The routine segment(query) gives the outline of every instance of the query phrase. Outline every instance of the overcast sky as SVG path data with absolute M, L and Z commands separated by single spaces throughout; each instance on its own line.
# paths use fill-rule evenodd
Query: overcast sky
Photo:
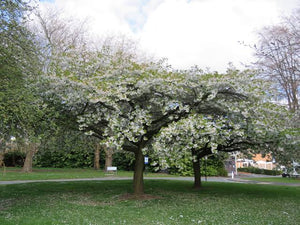
M 262 26 L 278 23 L 282 15 L 288 15 L 295 9 L 300 7 L 300 0 L 42 0 L 41 5 L 46 4 L 54 4 L 63 9 L 68 13 L 84 18 L 89 18 L 90 27 L 89 30 L 101 36 L 109 34 L 124 34 L 131 38 L 137 40 L 142 48 L 149 53 L 157 57 L 166 57 L 173 68 L 189 68 L 190 66 L 197 65 L 201 68 L 209 68 L 215 71 L 225 71 L 231 61 L 236 67 L 240 67 L 244 63 L 249 63 L 252 59 L 252 53 L 251 49 L 240 44 L 241 41 L 251 45 L 256 42 L 256 33 Z

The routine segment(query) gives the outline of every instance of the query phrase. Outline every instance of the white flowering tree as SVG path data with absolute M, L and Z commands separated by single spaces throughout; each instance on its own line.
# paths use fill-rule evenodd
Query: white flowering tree
M 63 38 L 63 40 L 55 38 L 56 31 L 59 38 L 64 32 L 56 29 L 59 20 L 52 24 L 38 15 L 42 23 L 43 30 L 55 36 L 46 35 L 45 44 L 51 47 L 45 53 L 45 76 L 41 83 L 42 91 L 48 102 L 54 102 L 62 113 L 79 125 L 79 129 L 102 140 L 108 145 L 130 152 L 134 153 L 136 159 L 134 178 L 134 194 L 143 194 L 143 182 L 144 154 L 145 148 L 150 144 L 153 137 L 158 134 L 163 127 L 187 117 L 192 113 L 211 115 L 226 115 L 230 112 L 248 115 L 247 104 L 256 100 L 260 95 L 261 90 L 254 83 L 253 76 L 248 72 L 240 73 L 231 69 L 226 75 L 214 74 L 205 74 L 196 67 L 186 71 L 173 71 L 163 62 L 157 62 L 141 61 L 135 52 L 132 52 L 126 43 L 106 42 L 99 48 L 94 49 L 82 38 L 82 34 L 77 32 L 69 32 L 73 41 Z M 49 32 L 53 28 L 55 32 Z
M 240 142 L 242 137 L 245 135 L 240 123 L 233 123 L 228 117 L 222 116 L 213 116 L 200 114 L 194 114 L 176 123 L 172 123 L 161 131 L 160 135 L 155 138 L 153 146 L 153 154 L 158 160 L 158 162 L 152 162 L 153 166 L 157 165 L 157 169 L 162 168 L 167 168 L 174 165 L 180 169 L 183 169 L 183 158 L 187 158 L 192 161 L 194 176 L 194 188 L 201 188 L 201 179 L 200 162 L 203 157 L 209 155 L 214 154 L 220 151 L 236 151 L 235 144 Z M 245 139 L 243 143 L 248 144 Z
M 144 152 L 154 136 L 158 134 L 163 127 L 187 117 L 192 113 L 199 113 L 217 115 L 223 115 L 230 111 L 242 111 L 247 114 L 246 106 L 237 108 L 240 101 L 248 101 L 248 97 L 255 98 L 256 93 L 249 97 L 247 90 L 239 87 L 237 82 L 232 81 L 233 72 L 227 75 L 213 74 L 204 74 L 196 68 L 188 71 L 172 71 L 162 63 L 146 62 L 139 62 L 131 56 L 119 51 L 110 52 L 106 45 L 101 51 L 95 51 L 77 52 L 75 48 L 73 53 L 63 54 L 49 73 L 45 76 L 48 81 L 48 88 L 45 93 L 59 100 L 61 104 L 77 117 L 77 121 L 80 125 L 80 129 L 91 135 L 104 139 L 108 145 L 112 144 L 122 150 L 135 153 L 134 194 L 143 194 L 143 182 Z M 242 77 L 239 82 L 245 82 Z M 249 88 L 254 88 L 249 84 Z
M 219 76 L 217 82 L 214 78 L 213 82 L 224 84 L 229 77 L 231 85 L 237 89 L 247 97 L 242 101 L 230 102 L 225 104 L 226 110 L 221 113 L 212 113 L 192 114 L 188 117 L 178 122 L 170 124 L 169 126 L 161 130 L 160 134 L 155 138 L 152 150 L 155 157 L 159 161 L 152 164 L 158 168 L 166 168 L 172 165 L 183 167 L 181 158 L 188 157 L 193 162 L 194 178 L 194 187 L 198 189 L 201 185 L 200 168 L 200 162 L 202 157 L 220 152 L 231 152 L 238 151 L 250 153 L 270 153 L 279 161 L 287 157 L 295 156 L 296 149 L 299 144 L 299 131 L 292 129 L 290 124 L 291 114 L 283 106 L 270 102 L 270 93 L 265 92 L 267 83 L 264 83 L 260 80 L 254 79 L 251 71 L 238 72 L 233 70 L 229 70 L 227 76 Z
M 158 168 L 167 168 L 171 165 L 176 165 L 180 170 L 183 162 L 182 159 L 187 157 L 192 161 L 194 174 L 194 188 L 201 188 L 201 183 L 200 162 L 203 157 L 221 152 L 234 152 L 236 151 L 250 153 L 254 153 L 258 151 L 268 153 L 275 150 L 273 145 L 277 144 L 277 140 L 280 130 L 278 127 L 279 123 L 273 120 L 273 124 L 260 123 L 257 119 L 257 115 L 253 114 L 246 116 L 235 113 L 230 113 L 219 116 L 213 115 L 194 114 L 176 123 L 173 123 L 166 128 L 162 129 L 160 135 L 155 138 L 152 150 L 152 153 L 159 161 L 152 164 Z
M 192 114 L 202 114 L 210 118 L 209 116 L 218 117 L 218 123 L 223 124 L 229 115 L 236 119 L 229 122 L 234 124 L 234 135 L 230 129 L 226 131 L 231 138 L 235 135 L 243 137 L 243 130 L 237 128 L 242 124 L 251 125 L 251 130 L 264 133 L 273 136 L 272 132 L 266 132 L 264 124 L 272 124 L 272 119 L 264 116 L 272 111 L 272 107 L 261 107 L 261 103 L 267 103 L 265 92 L 268 83 L 256 79 L 252 71 L 246 71 L 240 72 L 230 68 L 226 74 L 219 74 L 215 73 L 205 74 L 196 67 L 186 71 L 173 71 L 163 62 L 143 62 L 138 59 L 136 54 L 132 53 L 121 47 L 116 48 L 111 45 L 103 45 L 101 49 L 93 50 L 84 47 L 76 48 L 69 48 L 67 52 L 55 55 L 55 59 L 45 74 L 45 80 L 46 88 L 45 95 L 60 103 L 62 110 L 76 119 L 80 129 L 89 134 L 99 138 L 109 145 L 135 154 L 134 194 L 143 194 L 143 179 L 144 155 L 154 136 L 158 134 L 162 128 L 186 118 Z M 235 149 L 251 142 L 251 139 L 240 143 L 234 142 L 224 142 L 228 139 L 215 138 L 216 133 L 210 133 L 210 139 L 217 139 L 213 142 L 209 142 L 209 152 L 219 147 Z M 216 131 L 225 136 L 225 130 L 214 127 Z M 212 129 L 214 124 L 207 123 L 205 129 Z M 256 120 L 249 123 L 250 118 L 254 113 Z

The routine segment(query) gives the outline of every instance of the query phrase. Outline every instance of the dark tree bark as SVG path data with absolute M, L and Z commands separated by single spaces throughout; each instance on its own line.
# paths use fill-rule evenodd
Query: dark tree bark
M 0 153 L 0 167 L 6 166 L 4 164 L 4 153 Z
M 198 158 L 197 161 L 193 161 L 194 178 L 194 188 L 197 189 L 201 188 L 202 187 L 201 178 L 201 168 L 200 161 Z
M 193 158 L 193 163 L 194 179 L 194 188 L 197 189 L 201 188 L 202 185 L 201 180 L 201 165 L 200 160 L 202 159 L 198 156 L 196 151 L 194 150 L 192 150 L 192 154 L 194 159 Z
M 94 159 L 94 168 L 95 170 L 99 170 L 100 168 L 100 144 L 98 143 L 95 144 Z
M 144 164 L 144 156 L 142 152 L 141 148 L 140 148 L 134 152 L 135 154 L 135 167 L 134 172 L 133 183 L 134 195 L 140 195 L 144 194 L 144 184 L 143 180 Z

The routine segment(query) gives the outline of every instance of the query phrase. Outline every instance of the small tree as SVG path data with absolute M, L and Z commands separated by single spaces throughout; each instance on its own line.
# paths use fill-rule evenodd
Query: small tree
M 210 114 L 204 113 L 200 114 L 193 114 L 188 117 L 170 125 L 166 128 L 164 128 L 154 142 L 153 153 L 159 159 L 157 163 L 158 167 L 163 168 L 173 165 L 182 166 L 180 159 L 188 157 L 192 161 L 194 173 L 194 188 L 201 188 L 200 162 L 203 157 L 220 152 L 233 152 L 237 151 L 246 152 L 250 152 L 263 151 L 267 153 L 273 152 L 276 156 L 279 137 L 285 128 L 285 120 L 287 113 L 283 107 L 267 102 L 267 98 L 260 86 L 254 87 L 262 81 L 258 80 L 248 80 L 252 76 L 247 77 L 245 72 L 243 77 L 245 82 L 247 79 L 248 83 L 240 83 L 240 89 L 248 90 L 248 96 L 251 96 L 251 88 L 253 97 L 247 101 L 239 102 L 229 110 L 220 114 Z M 233 73 L 232 81 L 233 83 L 236 75 L 242 76 L 241 72 L 237 74 Z

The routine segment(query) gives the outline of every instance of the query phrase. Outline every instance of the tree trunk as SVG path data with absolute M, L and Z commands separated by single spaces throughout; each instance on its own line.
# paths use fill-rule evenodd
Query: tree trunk
M 37 151 L 37 145 L 34 143 L 29 143 L 29 144 L 25 146 L 26 150 L 26 155 L 24 163 L 22 170 L 22 172 L 23 172 L 27 173 L 32 172 L 33 157 L 34 155 Z
M 140 195 L 144 194 L 144 184 L 143 180 L 144 162 L 144 157 L 141 149 L 138 149 L 135 153 L 135 167 L 134 172 L 133 183 L 134 195 Z
M 12 166 L 15 167 L 16 165 L 16 161 L 15 154 L 12 154 Z
M 0 153 L 0 167 L 6 166 L 4 164 L 4 153 Z
M 195 149 L 192 149 L 193 163 L 194 179 L 194 188 L 197 189 L 201 188 L 202 184 L 201 186 L 201 170 L 200 165 L 201 167 L 200 162 L 201 158 Z
M 107 171 L 107 167 L 111 167 L 112 166 L 113 154 L 113 148 L 107 147 L 105 149 L 105 171 Z
M 97 142 L 95 146 L 94 157 L 94 168 L 95 170 L 99 170 L 100 168 L 100 144 L 98 143 Z
M 194 188 L 197 189 L 201 188 L 202 184 L 201 183 L 201 170 L 200 159 L 197 159 L 197 161 L 193 161 L 194 178 Z

